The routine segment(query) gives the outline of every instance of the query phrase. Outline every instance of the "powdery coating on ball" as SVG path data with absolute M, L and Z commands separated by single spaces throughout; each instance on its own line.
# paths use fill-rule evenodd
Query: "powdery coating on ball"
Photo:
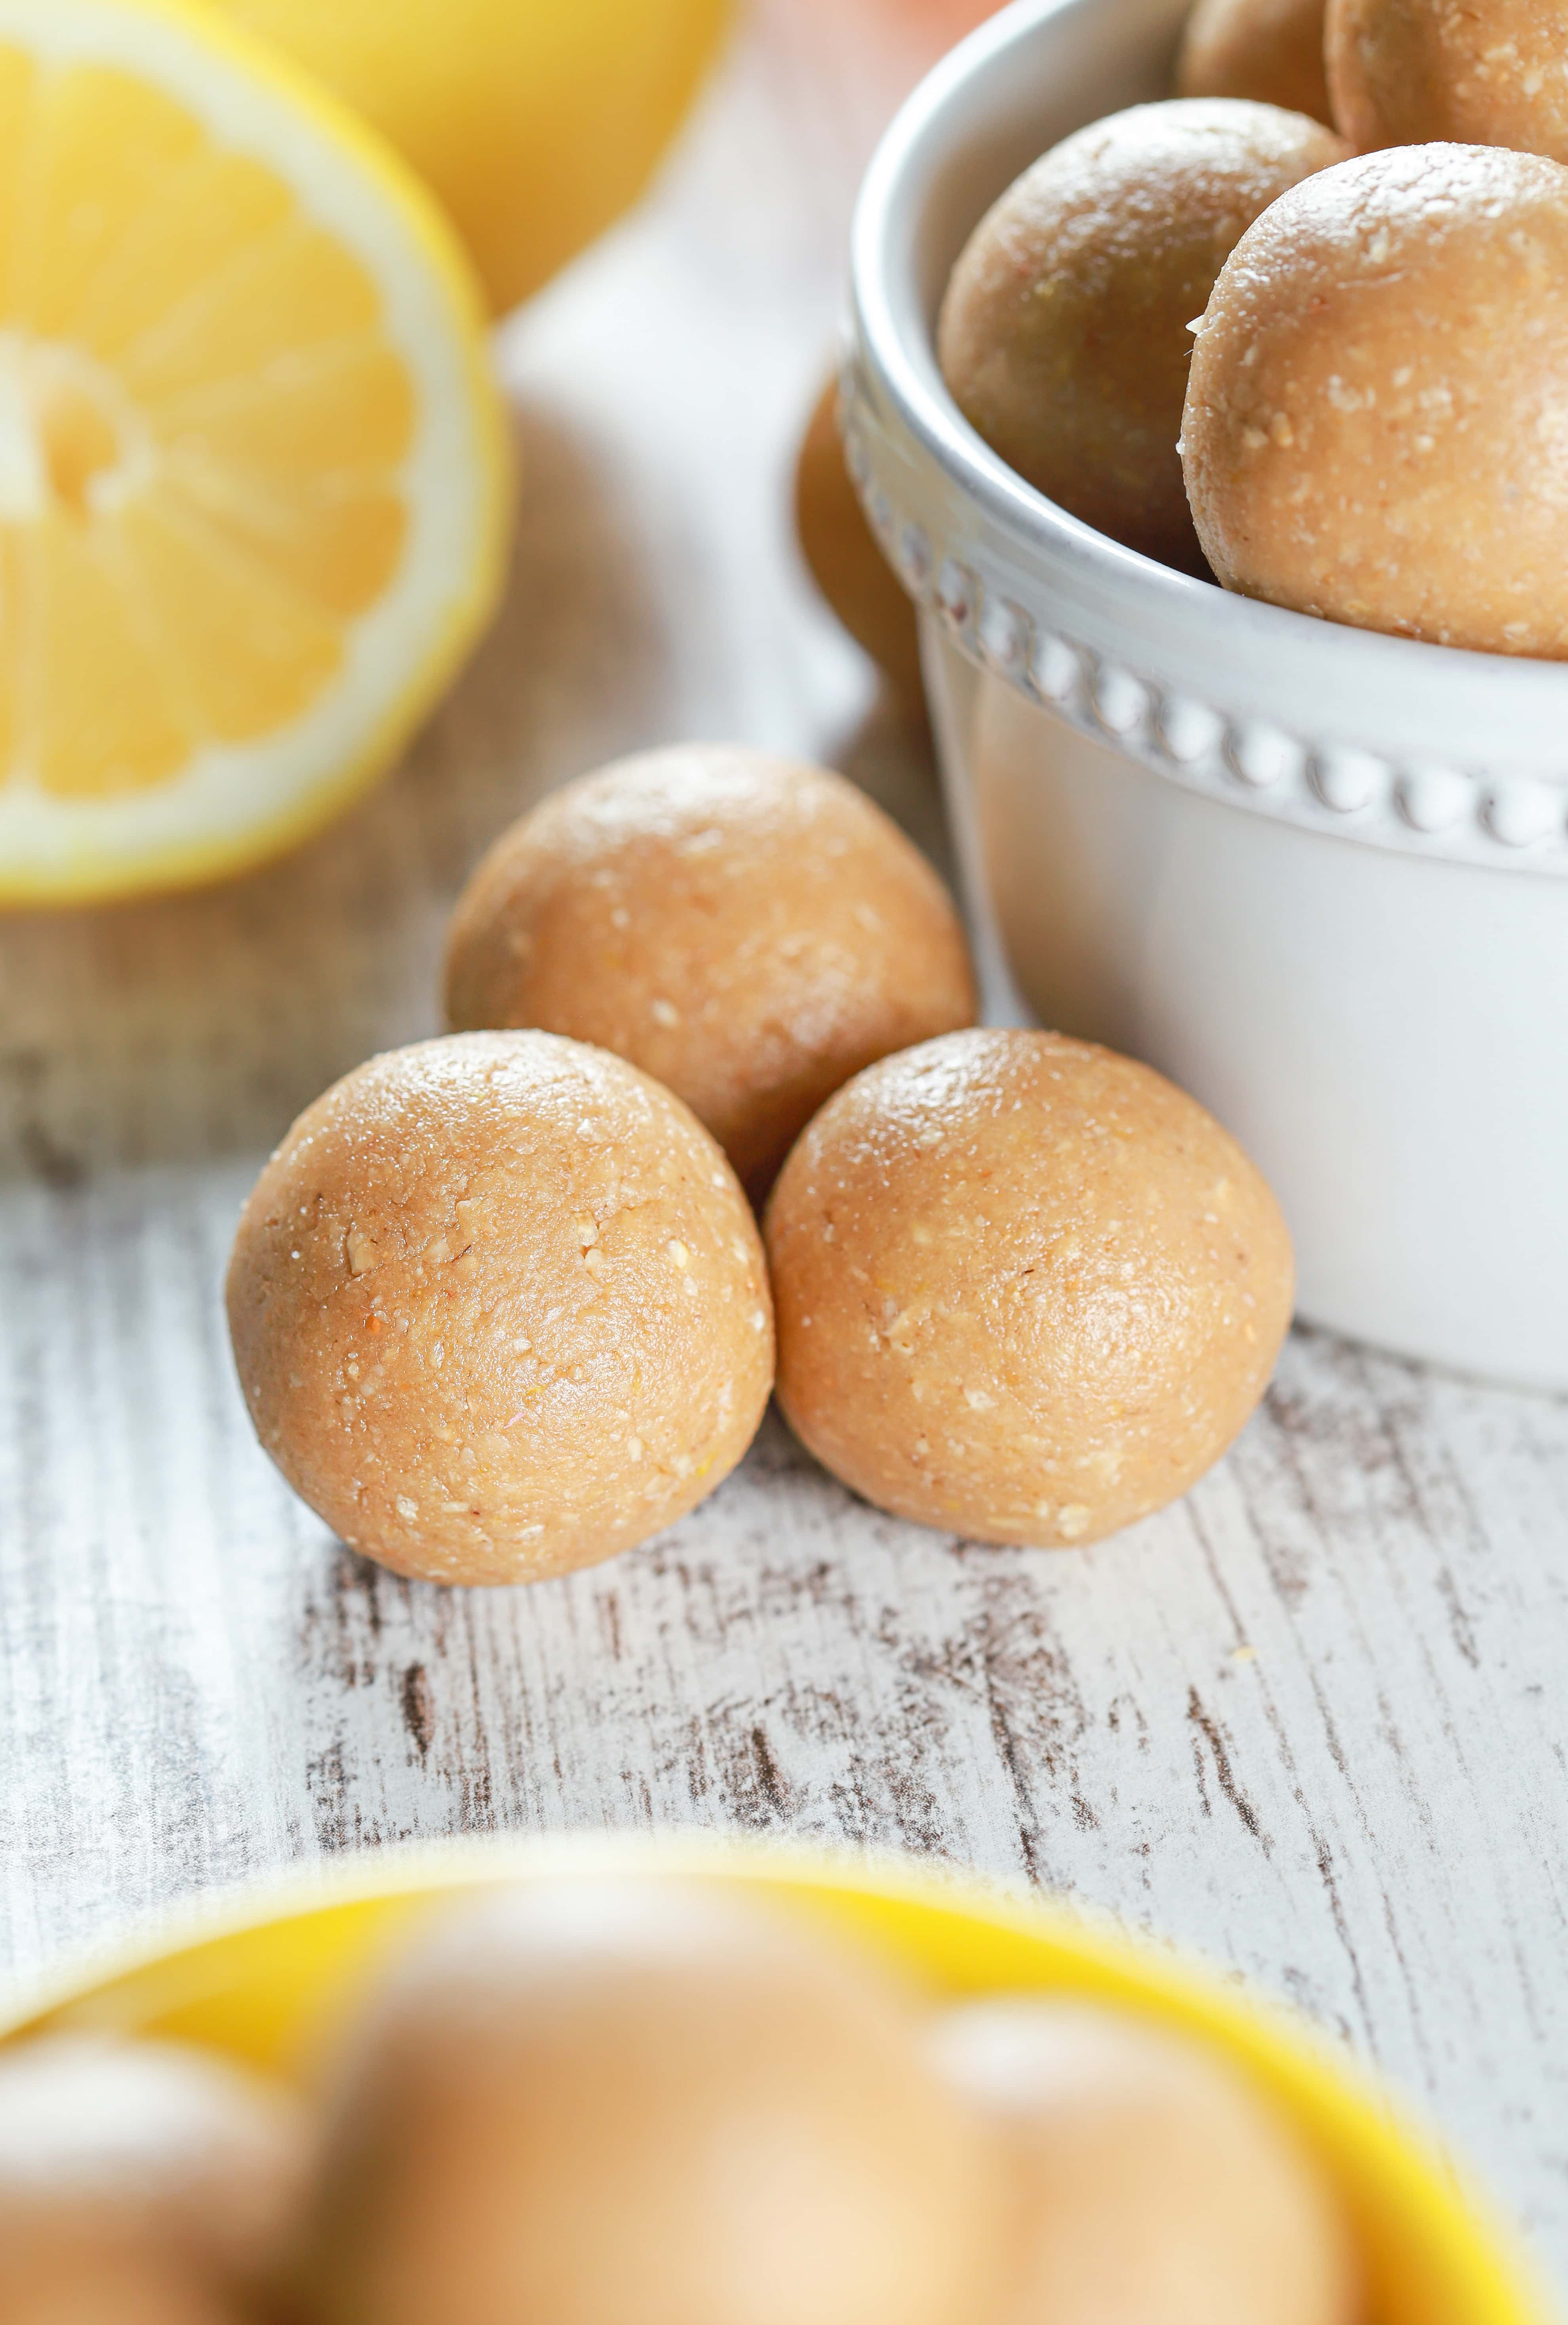
M 1241 1149 L 1196 1103 L 1147 1068 L 1092 1045 L 1046 1033 L 992 1030 L 948 1036 L 868 1070 L 826 1107 L 791 1155 L 765 1220 L 779 1334 L 779 1401 L 804 1444 L 847 1485 L 889 1512 L 980 1540 L 1049 1544 L 1088 1542 L 1177 1497 L 1220 1456 L 1261 1396 L 1289 1320 L 1294 1280 L 1289 1241 L 1270 1190 Z
M 1324 64 L 1324 0 L 1198 0 L 1186 22 L 1177 63 L 1177 88 L 1183 97 L 1222 97 L 1256 101 L 1302 113 L 1326 125 L 1333 120 Z
M 984 2311 L 1000 2218 L 984 2128 L 927 2063 L 910 2001 L 826 1936 L 721 1894 L 650 1879 L 529 1886 L 456 1918 L 408 1967 L 370 2020 L 344 2070 L 300 2277 L 311 2325 L 968 2325 Z
M 1187 327 L 1202 313 L 1222 264 L 1249 224 L 1287 188 L 1342 157 L 1346 148 L 1318 123 L 1276 108 L 1221 98 L 1143 105 L 1095 124 L 1059 144 L 1020 177 L 981 223 L 956 264 L 941 309 L 937 342 L 943 373 L 958 405 L 979 434 L 1031 485 L 1069 512 L 1131 549 L 1196 573 L 1205 571 L 1189 515 L 1176 448 L 1192 339 Z
M 1431 145 L 1362 156 L 1292 190 L 1247 233 L 1222 273 L 1196 341 L 1182 439 L 1188 492 L 1205 552 L 1225 587 L 1329 619 L 1457 646 L 1553 658 L 1568 653 L 1568 170 L 1541 158 L 1477 147 Z
M 44 2036 L 0 2053 L 0 2314 L 26 2314 L 22 2285 L 42 2302 L 43 2284 L 119 2283 L 128 2302 L 132 2279 L 159 2283 L 182 2276 L 217 2288 L 254 2286 L 272 2266 L 302 2195 L 313 2143 L 305 2110 L 290 2093 L 214 2056 L 171 2042 L 118 2042 L 90 2035 Z
M 798 539 L 815 583 L 845 629 L 881 669 L 909 704 L 920 708 L 924 699 L 916 609 L 884 556 L 864 513 L 847 468 L 836 421 L 837 383 L 830 379 L 816 404 L 802 441 L 796 468 L 794 509 Z
M 493 1033 L 447 1037 L 381 1056 L 346 1077 L 300 1117 L 261 1176 L 243 1214 L 228 1276 L 228 1314 L 239 1376 L 260 1440 L 302 1497 L 350 1544 L 404 1574 L 451 1582 L 516 1582 L 559 1573 L 626 1549 L 687 1512 L 734 1468 L 752 1437 L 770 1391 L 774 1348 L 765 1266 L 752 1214 L 718 1147 L 676 1098 L 619 1059 L 550 1034 Z
M 1212 2325 L 1221 2318 L 1260 2325 L 1353 2325 L 1361 2310 L 1358 2267 L 1343 2213 L 1322 2171 L 1284 2117 L 1219 2058 L 1154 2026 L 1078 2004 L 1023 1996 L 964 2005 L 936 2022 L 934 2056 L 965 2097 L 989 2112 L 1000 2135 L 1013 2196 L 1014 2285 L 994 2313 L 999 2325 Z
M 1568 162 L 1568 52 L 1562 11 L 1552 0 L 1329 0 L 1325 41 L 1328 79 L 1335 120 L 1353 146 L 1362 151 L 1401 144 L 1443 142 L 1505 147 Z
M 865 1063 L 937 1033 L 973 1023 L 978 1006 L 964 939 L 946 891 L 912 843 L 855 787 L 836 775 L 742 747 L 687 746 L 624 760 L 555 794 L 506 833 L 476 871 L 457 909 L 447 946 L 447 1012 L 454 1026 L 538 1024 L 614 1051 L 673 1088 L 715 1135 L 754 1198 L 764 1194 L 796 1135 L 824 1100 Z

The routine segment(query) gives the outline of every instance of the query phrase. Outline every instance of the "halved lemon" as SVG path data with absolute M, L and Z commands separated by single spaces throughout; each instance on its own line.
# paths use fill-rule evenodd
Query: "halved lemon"
M 385 766 L 472 645 L 498 594 L 511 506 L 508 438 L 487 355 L 480 292 L 451 229 L 420 184 L 377 137 L 267 51 L 172 0 L 0 0 L 0 901 L 73 902 L 193 883 L 258 862 L 320 826 Z

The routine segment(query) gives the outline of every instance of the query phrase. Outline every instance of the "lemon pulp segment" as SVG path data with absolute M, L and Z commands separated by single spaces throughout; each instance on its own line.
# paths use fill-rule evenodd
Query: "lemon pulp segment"
M 0 0 L 0 896 L 78 896 L 167 884 L 254 859 L 317 822 L 387 755 L 471 637 L 496 588 L 505 452 L 472 285 L 434 210 L 375 143 L 228 34 L 215 35 L 175 9 L 111 0 Z

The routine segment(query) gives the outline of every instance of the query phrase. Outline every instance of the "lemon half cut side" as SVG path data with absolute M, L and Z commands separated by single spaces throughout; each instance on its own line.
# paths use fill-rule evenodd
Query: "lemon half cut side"
M 481 295 L 456 238 L 431 199 L 379 138 L 260 44 L 170 0 L 0 0 L 0 903 L 72 903 L 191 884 L 261 862 L 323 824 L 385 767 L 475 643 L 500 590 L 512 499 L 508 436 L 487 353 Z

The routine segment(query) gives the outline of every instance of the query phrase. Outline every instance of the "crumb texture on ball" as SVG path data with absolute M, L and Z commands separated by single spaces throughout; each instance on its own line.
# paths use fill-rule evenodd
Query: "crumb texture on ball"
M 1339 2198 L 1288 2121 L 1219 2056 L 1151 2024 L 1074 2002 L 1020 1996 L 976 2002 L 945 2014 L 933 2029 L 933 2052 L 945 2073 L 995 2124 L 1012 2197 L 1012 2287 L 997 2310 L 995 2325 L 1212 2325 L 1221 2318 L 1258 2325 L 1356 2325 L 1362 2312 L 1359 2265 Z
M 883 554 L 862 508 L 847 468 L 836 419 L 837 382 L 831 378 L 815 405 L 800 446 L 795 476 L 794 514 L 799 546 L 816 585 L 846 631 L 881 669 L 909 704 L 920 707 L 924 699 L 916 610 Z
M 572 1882 L 530 1885 L 457 1919 L 408 1964 L 369 2021 L 330 2104 L 325 2169 L 298 2274 L 309 2325 L 968 2325 L 983 2311 L 998 2216 L 984 2127 L 926 2061 L 913 2005 L 856 1956 L 764 1909 L 674 1882 Z
M 1197 0 L 1185 27 L 1177 65 L 1177 88 L 1183 97 L 1224 97 L 1264 103 L 1303 114 L 1325 125 L 1333 121 L 1324 61 L 1324 0 Z
M 1251 227 L 1222 272 L 1195 343 L 1182 437 L 1191 507 L 1213 569 L 1227 588 L 1333 620 L 1451 645 L 1557 659 L 1568 653 L 1568 174 L 1554 161 L 1489 148 L 1439 144 L 1366 154 L 1295 187 Z
M 476 871 L 457 909 L 447 946 L 447 1012 L 453 1026 L 538 1026 L 597 1044 L 628 1059 L 674 1090 L 718 1138 L 753 1199 L 764 1194 L 793 1140 L 821 1103 L 859 1068 L 890 1051 L 974 1020 L 977 1003 L 966 945 L 950 899 L 933 869 L 891 820 L 841 776 L 738 746 L 686 746 L 626 759 L 553 795 L 505 834 Z
M 545 1033 L 455 1035 L 386 1054 L 349 1074 L 305 1112 L 262 1174 L 243 1215 L 228 1274 L 227 1309 L 239 1376 L 260 1440 L 300 1494 L 346 1542 L 405 1575 L 466 1582 L 514 1582 L 558 1573 L 626 1549 L 692 1508 L 741 1459 L 764 1409 L 772 1382 L 771 1311 L 762 1252 L 751 1209 L 719 1148 L 678 1098 L 619 1058 Z
M 1294 1280 L 1289 1239 L 1268 1187 L 1236 1143 L 1193 1100 L 1148 1068 L 1092 1045 L 1053 1034 L 990 1030 L 953 1035 L 882 1062 L 850 1083 L 811 1125 L 780 1177 L 765 1222 L 778 1314 L 780 1405 L 803 1442 L 842 1480 L 885 1510 L 979 1540 L 1047 1544 L 1088 1542 L 1179 1496 L 1231 1442 L 1263 1392 L 1289 1320 Z
M 1545 0 L 1328 0 L 1325 40 L 1327 75 L 1335 120 L 1357 150 L 1440 142 L 1505 147 L 1568 162 L 1568 56 L 1562 10 Z
M 978 433 L 1028 482 L 1065 509 L 1123 544 L 1184 570 L 1205 572 L 1186 502 L 1177 447 L 1191 342 L 1188 327 L 1203 311 L 1220 268 L 1248 226 L 1290 185 L 1343 157 L 1345 146 L 1318 122 L 1271 107 L 1219 98 L 1174 100 L 1132 107 L 1070 135 L 1023 174 L 984 218 L 955 266 L 937 328 L 941 369 L 957 404 Z

